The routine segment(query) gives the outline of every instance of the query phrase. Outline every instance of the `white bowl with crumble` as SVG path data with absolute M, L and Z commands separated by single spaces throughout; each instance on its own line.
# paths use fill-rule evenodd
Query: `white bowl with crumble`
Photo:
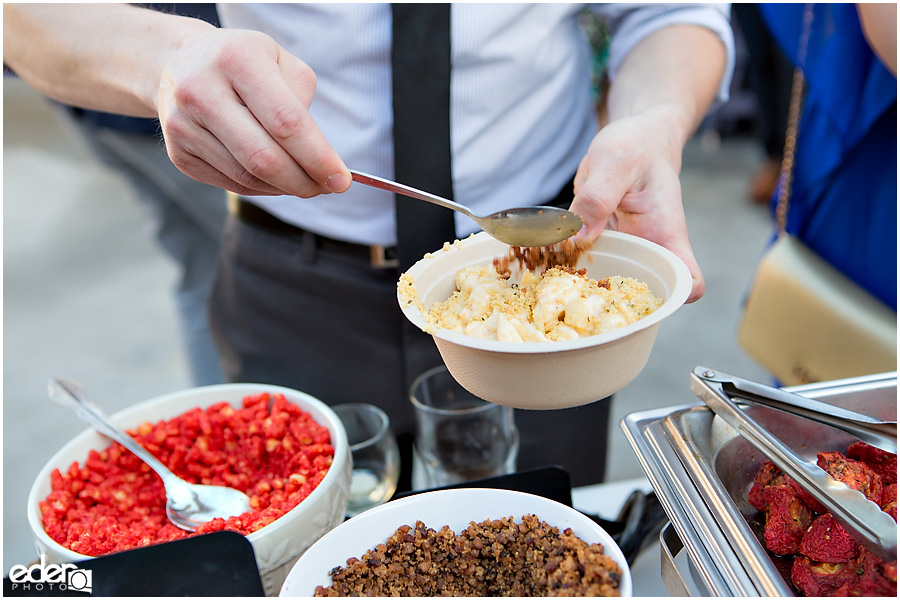
M 286 579 L 279 595 L 292 597 L 335 596 L 509 596 L 520 597 L 566 595 L 599 596 L 632 596 L 631 572 L 623 553 L 609 534 L 587 516 L 570 507 L 543 497 L 516 491 L 482 488 L 429 491 L 390 502 L 365 512 L 341 524 L 317 541 L 298 561 Z

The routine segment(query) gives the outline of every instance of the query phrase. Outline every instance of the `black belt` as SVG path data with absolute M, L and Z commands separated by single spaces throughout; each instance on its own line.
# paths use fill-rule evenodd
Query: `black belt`
M 378 269 L 396 268 L 398 265 L 396 247 L 387 247 L 379 245 L 366 245 L 338 240 L 317 234 L 286 222 L 280 219 L 253 203 L 245 200 L 234 194 L 228 193 L 228 211 L 243 222 L 266 230 L 295 235 L 301 235 L 312 236 L 318 248 L 326 249 L 331 248 L 345 252 L 349 251 L 368 258 L 372 267 Z

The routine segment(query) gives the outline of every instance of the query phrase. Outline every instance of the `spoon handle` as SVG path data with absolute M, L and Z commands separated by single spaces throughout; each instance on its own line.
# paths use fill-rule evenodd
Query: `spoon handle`
M 443 207 L 458 211 L 478 222 L 481 218 L 473 213 L 465 206 L 449 200 L 418 189 L 372 175 L 350 169 L 352 180 L 365 185 L 433 203 Z
M 56 404 L 72 410 L 82 419 L 102 434 L 116 441 L 140 458 L 159 474 L 166 485 L 175 475 L 160 461 L 123 430 L 113 424 L 100 408 L 86 399 L 82 390 L 78 384 L 69 380 L 53 378 L 48 382 L 48 390 L 49 396 Z

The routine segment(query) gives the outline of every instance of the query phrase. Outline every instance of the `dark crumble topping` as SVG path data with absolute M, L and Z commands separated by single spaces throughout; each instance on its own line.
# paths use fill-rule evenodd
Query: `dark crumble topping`
M 509 276 L 511 261 L 517 263 L 519 267 L 534 272 L 538 271 L 542 272 L 557 266 L 574 268 L 583 254 L 591 247 L 591 243 L 581 239 L 571 237 L 554 245 L 539 247 L 523 247 L 511 246 L 507 255 L 494 260 L 494 266 L 501 275 Z
M 418 520 L 413 528 L 404 524 L 384 543 L 330 571 L 332 586 L 317 586 L 315 596 L 512 596 L 524 597 L 543 596 L 618 596 L 622 572 L 616 562 L 605 553 L 602 544 L 589 544 L 574 535 L 571 529 L 561 531 L 532 515 L 525 515 L 519 524 L 511 517 L 470 523 L 458 536 L 446 525 L 437 531 Z

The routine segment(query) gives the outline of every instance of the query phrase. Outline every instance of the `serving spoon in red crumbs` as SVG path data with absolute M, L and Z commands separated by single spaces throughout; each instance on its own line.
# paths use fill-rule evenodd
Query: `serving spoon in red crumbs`
M 402 184 L 350 169 L 352 180 L 362 184 L 425 201 L 460 212 L 473 220 L 488 234 L 498 240 L 511 246 L 524 247 L 535 247 L 550 246 L 570 237 L 579 231 L 583 225 L 581 218 L 573 212 L 555 207 L 539 206 L 512 208 L 499 211 L 484 217 L 476 215 L 465 206 L 433 194 Z
M 169 520 L 177 526 L 188 531 L 194 531 L 203 524 L 216 518 L 226 519 L 251 510 L 249 496 L 238 490 L 222 486 L 192 484 L 180 478 L 124 431 L 113 424 L 100 408 L 87 400 L 83 391 L 77 383 L 66 379 L 52 378 L 48 384 L 49 397 L 57 404 L 75 411 L 78 416 L 102 434 L 119 443 L 146 463 L 161 477 L 166 493 L 166 510 Z

